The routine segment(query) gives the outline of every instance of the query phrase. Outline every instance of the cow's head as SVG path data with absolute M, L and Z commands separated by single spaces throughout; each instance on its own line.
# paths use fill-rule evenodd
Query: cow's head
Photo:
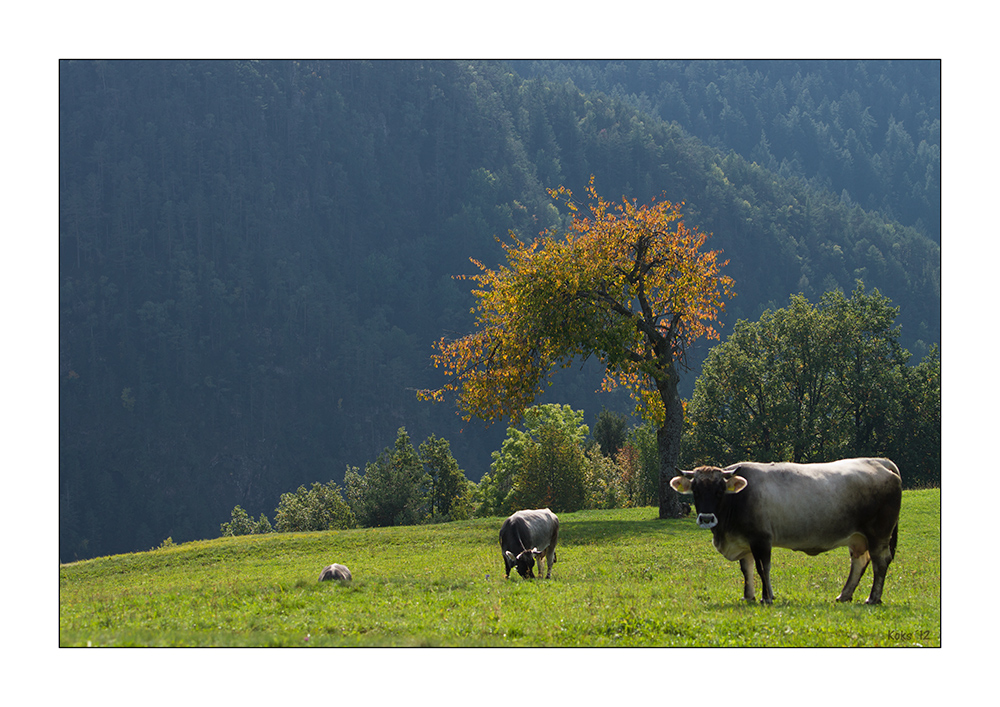
M 670 483 L 671 487 L 680 494 L 693 495 L 699 528 L 708 529 L 715 527 L 719 521 L 716 513 L 725 495 L 738 493 L 746 487 L 747 481 L 742 477 L 735 475 L 735 471 L 725 471 L 716 467 L 703 466 L 691 471 L 678 470 L 680 475 L 673 478 Z
M 533 547 L 531 550 L 525 550 L 515 556 L 510 550 L 504 552 L 508 565 L 514 567 L 522 578 L 534 578 L 533 568 L 535 564 L 535 557 L 544 554 Z

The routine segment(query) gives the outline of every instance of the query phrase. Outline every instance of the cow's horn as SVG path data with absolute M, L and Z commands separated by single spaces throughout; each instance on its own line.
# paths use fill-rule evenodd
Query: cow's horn
M 678 467 L 675 467 L 675 470 L 679 476 L 680 475 L 690 478 L 694 478 L 694 471 L 687 471 L 683 470 Z

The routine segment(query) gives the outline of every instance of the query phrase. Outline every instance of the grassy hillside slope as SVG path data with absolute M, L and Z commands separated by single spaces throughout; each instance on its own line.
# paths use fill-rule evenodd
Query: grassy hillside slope
M 738 564 L 725 561 L 711 546 L 710 533 L 698 529 L 691 518 L 660 522 L 652 508 L 562 514 L 557 563 L 550 581 L 505 580 L 497 540 L 500 519 L 484 519 L 440 525 L 228 538 L 193 542 L 142 553 L 101 558 L 60 566 L 60 646 L 933 646 L 940 646 L 940 490 L 904 491 L 898 552 L 889 572 L 882 607 L 862 605 L 872 582 L 868 571 L 851 605 L 834 603 L 849 568 L 846 548 L 814 557 L 779 549 L 773 553 L 772 578 L 776 599 L 771 607 L 744 604 Z M 349 565 L 355 577 L 349 586 L 317 581 L 321 568 L 332 561 Z

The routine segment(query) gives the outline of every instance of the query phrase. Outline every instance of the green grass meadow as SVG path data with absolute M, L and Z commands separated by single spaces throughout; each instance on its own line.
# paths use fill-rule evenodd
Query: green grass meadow
M 773 606 L 745 604 L 738 563 L 725 561 L 712 547 L 710 532 L 699 530 L 691 518 L 660 522 L 654 508 L 561 513 L 557 563 L 551 580 L 505 580 L 497 538 L 501 518 L 483 519 L 439 525 L 222 538 L 181 544 L 147 552 L 94 559 L 60 566 L 60 646 L 268 646 L 643 647 L 647 646 L 750 647 L 941 646 L 940 490 L 904 491 L 897 555 L 889 570 L 882 606 L 863 605 L 872 581 L 867 571 L 851 605 L 835 603 L 850 566 L 846 548 L 813 557 L 776 548 L 772 557 Z M 317 581 L 322 568 L 333 561 L 348 565 L 355 578 L 350 585 Z

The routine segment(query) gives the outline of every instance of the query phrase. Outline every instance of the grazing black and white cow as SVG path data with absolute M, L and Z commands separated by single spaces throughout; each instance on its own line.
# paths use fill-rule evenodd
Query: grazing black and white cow
M 550 578 L 553 565 L 556 561 L 555 549 L 557 541 L 559 524 L 557 516 L 547 508 L 536 510 L 523 510 L 515 512 L 504 521 L 500 530 L 499 538 L 508 580 L 511 568 L 515 567 L 522 578 L 534 578 L 533 568 L 537 557 L 540 575 L 543 557 L 547 558 L 548 565 L 546 578 Z
M 345 565 L 335 563 L 326 566 L 322 571 L 318 581 L 329 581 L 334 580 L 344 582 L 349 582 L 353 579 L 350 571 Z
M 744 578 L 744 599 L 754 601 L 753 571 L 755 566 L 763 584 L 763 603 L 770 604 L 774 599 L 769 575 L 772 546 L 796 550 L 813 555 L 843 546 L 849 547 L 851 562 L 849 575 L 837 601 L 849 602 L 870 561 L 874 567 L 874 580 L 867 604 L 880 604 L 887 569 L 895 554 L 902 492 L 901 477 L 895 464 L 887 459 L 859 458 L 814 464 L 742 462 L 725 468 L 700 467 L 692 471 L 682 471 L 670 483 L 678 493 L 693 495 L 699 528 L 712 529 L 714 546 L 727 560 L 739 561 Z

